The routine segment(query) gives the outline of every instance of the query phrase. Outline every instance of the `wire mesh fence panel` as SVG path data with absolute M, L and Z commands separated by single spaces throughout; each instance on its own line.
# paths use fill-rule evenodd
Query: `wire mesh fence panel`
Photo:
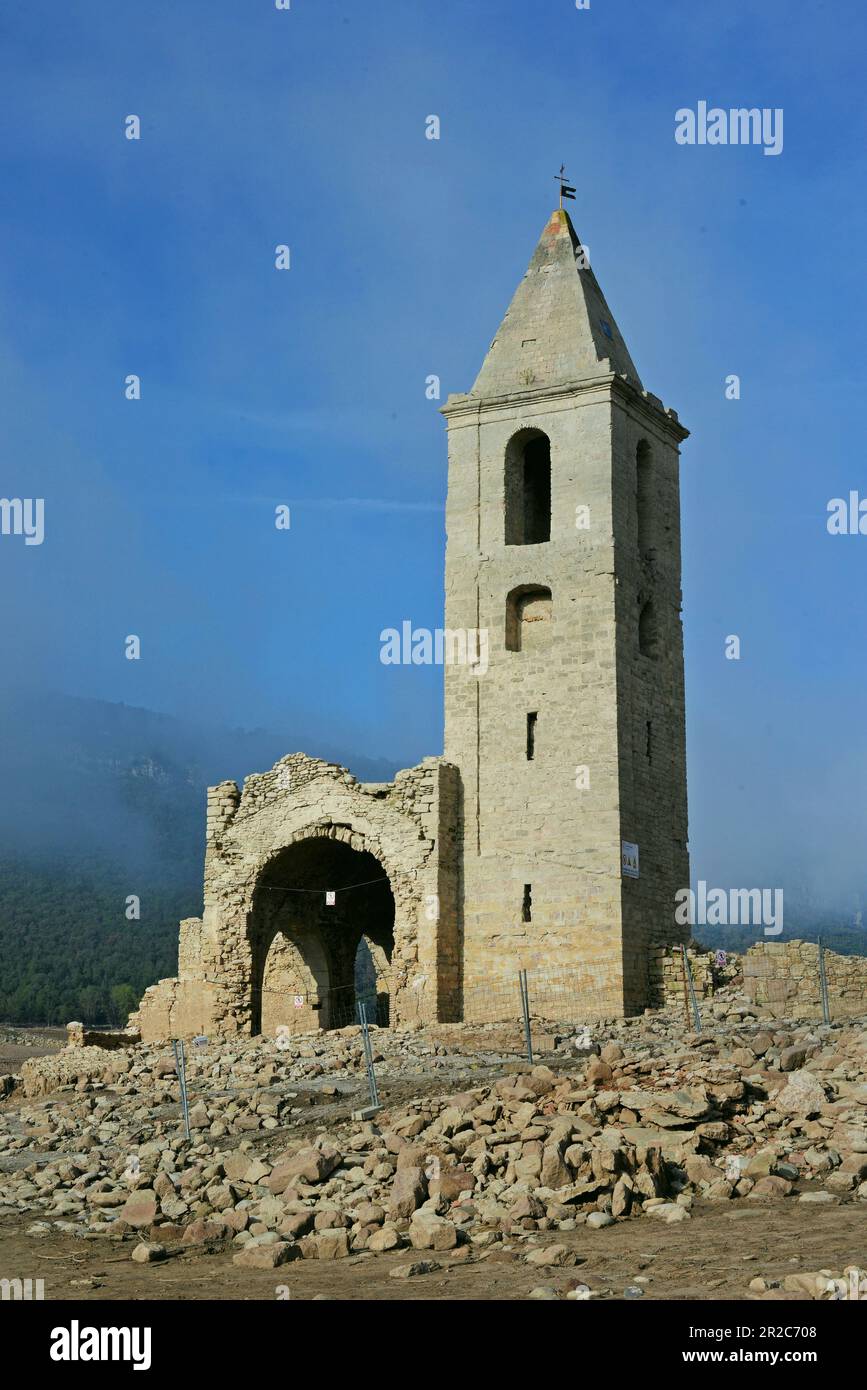
M 345 987 L 322 992 L 323 1012 L 329 1021 L 327 1027 L 340 1028 L 359 1023 L 358 1004 L 364 1004 L 368 1024 L 384 1027 L 388 1027 L 390 1022 L 390 994 L 384 989 L 375 987 L 361 992 L 352 987 Z
M 259 1005 L 258 1016 L 263 1018 L 262 1034 L 266 1036 L 273 1034 L 286 1037 L 341 1028 L 359 1023 L 358 1003 L 365 1003 L 369 1024 L 387 1028 L 392 1021 L 390 982 L 386 976 L 380 975 L 363 989 L 354 984 L 323 989 L 291 991 L 263 988 L 258 991 L 259 998 L 268 1003 L 269 1026 L 264 1026 L 264 1007 Z
M 527 972 L 527 993 L 531 1021 L 557 1025 L 562 1028 L 579 1031 L 600 1018 L 615 1015 L 619 1010 L 613 992 L 609 974 L 603 968 L 584 967 L 569 971 L 553 971 L 537 970 Z
M 759 1018 L 765 1017 L 768 1012 L 776 1019 L 787 1019 L 797 1022 L 825 1022 L 840 1023 L 867 1014 L 867 994 L 858 988 L 846 988 L 842 981 L 834 977 L 823 979 L 818 971 L 798 973 L 778 968 L 775 974 L 764 974 L 757 983 L 753 983 L 748 995 L 756 1007 Z
M 467 1023 L 513 1023 L 518 1024 L 521 1018 L 521 1001 L 518 970 L 508 976 L 492 977 L 464 989 L 463 1005 L 464 1018 Z
M 572 1040 L 579 1049 L 612 1035 L 597 1028 L 599 1019 L 616 1028 L 622 1009 L 610 971 L 599 965 L 556 969 L 541 966 L 520 973 L 517 967 L 464 986 L 462 1020 L 471 1034 L 461 1033 L 461 1047 L 470 1045 L 482 1053 L 521 1057 L 541 1055 Z M 796 962 L 771 957 L 734 983 L 735 1015 L 714 1008 L 715 989 L 698 972 L 690 992 L 687 979 L 679 980 L 680 994 L 667 997 L 666 1015 L 678 1023 L 677 1030 L 662 1028 L 655 1045 L 677 1047 L 683 1030 L 696 1030 L 695 1011 L 686 1012 L 691 992 L 700 1014 L 700 1027 L 709 1031 L 730 1026 L 746 1001 L 753 1005 L 758 1024 L 780 1021 L 821 1025 L 826 1012 L 833 1025 L 867 1014 L 867 1000 L 861 982 L 861 957 L 840 958 L 828 953 L 824 981 L 814 947 L 812 957 Z M 274 1044 L 275 1054 L 292 1051 L 294 1039 L 359 1025 L 359 1003 L 364 1005 L 368 1024 L 385 1030 L 396 1022 L 391 996 L 394 981 L 389 973 L 379 969 L 342 986 L 297 994 L 260 988 L 259 999 L 272 996 L 271 1025 L 261 1035 Z M 218 1039 L 187 1040 L 186 1071 L 191 1105 L 201 1092 L 232 1090 L 232 1082 L 224 1075 L 206 1076 Z M 435 1020 L 420 1016 L 419 1021 L 436 1026 Z M 399 1018 L 406 1023 L 405 1001 Z
M 527 1009 L 531 1027 L 580 1032 L 599 1018 L 616 1014 L 617 1008 L 609 979 L 603 969 L 584 969 L 553 971 L 540 969 L 527 971 L 525 976 Z M 517 1029 L 523 1026 L 521 989 L 518 972 L 491 978 L 464 990 L 464 1017 L 468 1023 L 513 1025 Z

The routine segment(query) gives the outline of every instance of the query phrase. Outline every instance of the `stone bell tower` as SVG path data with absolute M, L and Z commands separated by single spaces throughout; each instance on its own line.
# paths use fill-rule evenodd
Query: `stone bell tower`
M 587 980 L 588 1009 L 629 1014 L 654 1001 L 649 963 L 654 946 L 682 937 L 674 921 L 676 890 L 688 885 L 684 691 L 680 577 L 679 444 L 688 435 L 675 414 L 645 390 L 566 211 L 553 212 L 469 395 L 451 395 L 443 408 L 449 437 L 446 578 L 446 629 L 488 630 L 488 662 L 445 666 L 445 759 L 459 768 L 462 786 L 462 920 L 464 1009 L 469 1019 L 484 983 L 522 967 Z

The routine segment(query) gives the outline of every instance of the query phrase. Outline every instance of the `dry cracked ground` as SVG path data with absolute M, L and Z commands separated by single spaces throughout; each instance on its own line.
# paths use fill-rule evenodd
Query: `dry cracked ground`
M 535 1066 L 520 1058 L 520 1037 L 505 1027 L 457 1025 L 371 1032 L 382 1108 L 368 1118 L 353 1118 L 368 1102 L 362 1045 L 357 1027 L 296 1039 L 210 1040 L 188 1047 L 191 1140 L 185 1138 L 171 1046 L 60 1048 L 59 1038 L 0 1029 L 0 1247 L 0 1279 L 42 1279 L 45 1299 L 500 1299 L 793 1300 L 867 1297 L 867 1017 L 829 1025 L 763 1018 L 734 987 L 706 1004 L 704 1032 L 689 1033 L 681 1016 L 657 1010 L 637 1020 L 601 1021 L 588 1040 L 573 1028 L 539 1025 Z

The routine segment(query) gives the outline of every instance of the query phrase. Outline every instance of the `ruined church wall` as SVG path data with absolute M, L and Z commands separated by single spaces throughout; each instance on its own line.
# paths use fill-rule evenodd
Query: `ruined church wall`
M 821 1018 L 822 1010 L 818 944 L 796 940 L 783 942 L 763 941 L 750 948 L 743 958 L 744 990 L 749 999 L 762 1006 L 775 1017 Z M 824 962 L 831 1019 L 863 1014 L 867 1000 L 867 957 L 856 955 L 841 955 L 825 949 Z
M 717 966 L 715 950 L 688 949 L 688 956 L 697 999 L 709 998 L 723 985 L 741 981 L 746 998 L 760 1008 L 762 1015 L 777 1018 L 822 1019 L 822 1005 L 818 944 L 797 940 L 757 942 L 741 955 L 725 952 L 725 966 Z M 843 955 L 825 949 L 824 961 L 831 1020 L 863 1014 L 867 1005 L 867 958 L 863 955 Z M 652 954 L 656 974 L 661 983 L 662 1002 L 671 1007 L 683 1003 L 683 965 L 680 953 L 659 949 Z
M 190 919 L 181 925 L 178 979 L 161 982 L 146 993 L 134 1022 L 146 1037 L 188 1036 L 200 1032 L 249 1032 L 252 1019 L 253 964 L 249 928 L 256 885 L 268 863 L 286 846 L 315 836 L 333 839 L 376 856 L 388 876 L 395 904 L 394 947 L 389 973 L 393 1020 L 448 1018 L 454 1009 L 460 961 L 457 915 L 457 868 L 454 862 L 458 799 L 457 773 L 435 757 L 400 773 L 391 784 L 361 784 L 345 769 L 297 754 L 286 757 L 268 772 L 247 778 L 242 791 L 230 781 L 209 789 L 206 840 L 204 910 L 202 920 Z

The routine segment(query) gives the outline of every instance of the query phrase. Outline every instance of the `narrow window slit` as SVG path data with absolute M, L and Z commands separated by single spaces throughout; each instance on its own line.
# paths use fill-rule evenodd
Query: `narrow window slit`
M 526 756 L 527 760 L 533 760 L 535 755 L 535 736 L 537 717 L 537 712 L 530 712 L 527 714 L 526 727 Z

